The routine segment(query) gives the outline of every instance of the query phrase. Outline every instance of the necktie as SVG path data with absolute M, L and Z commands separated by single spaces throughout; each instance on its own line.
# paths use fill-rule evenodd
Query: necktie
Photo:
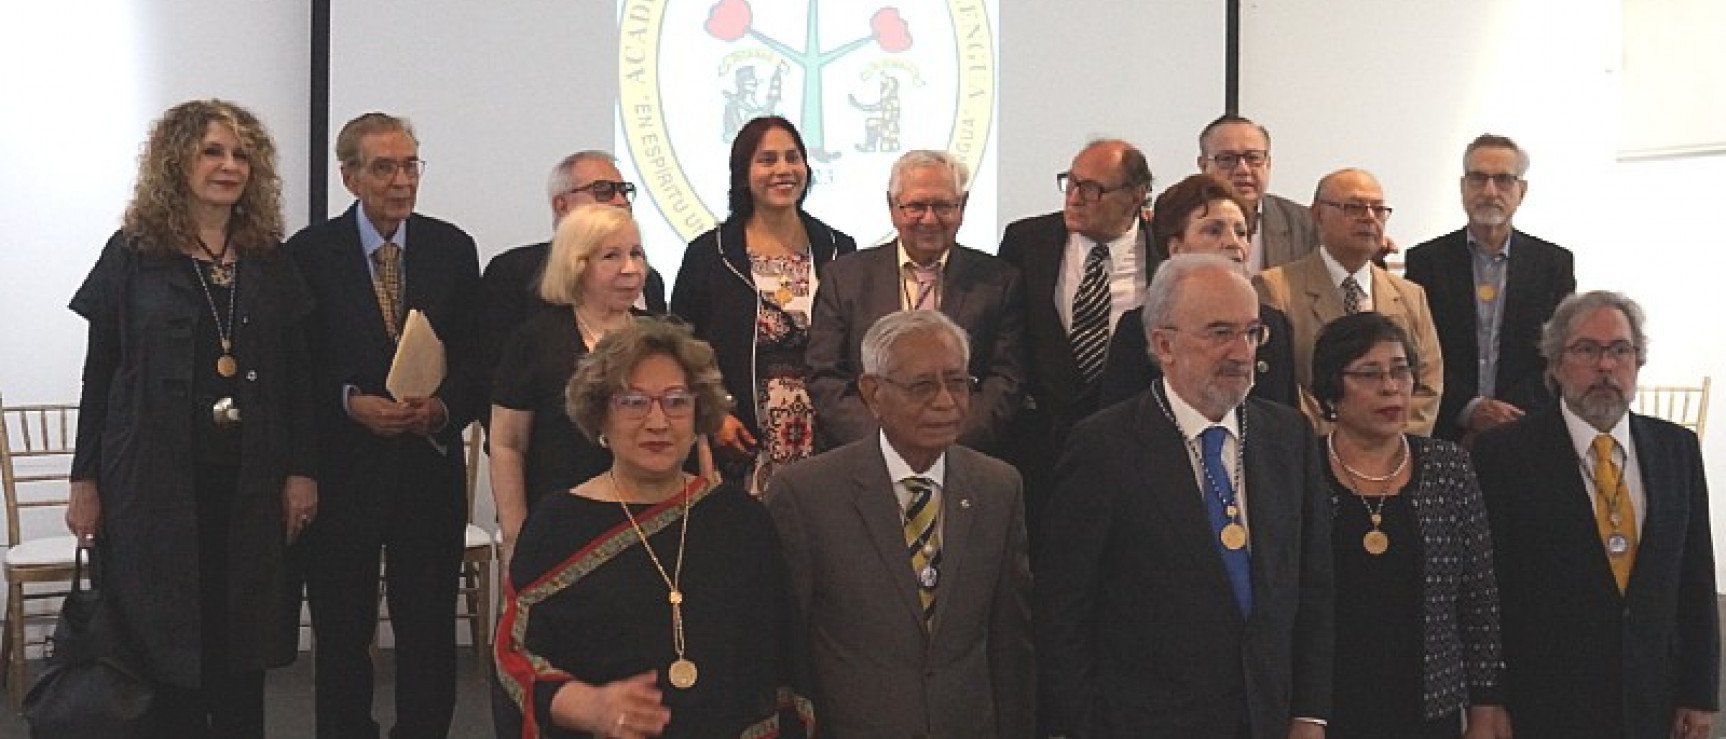
M 1621 470 L 1614 456 L 1616 442 L 1609 434 L 1598 434 L 1593 443 L 1595 466 L 1594 478 L 1596 489 L 1595 512 L 1598 532 L 1608 555 L 1608 560 L 1620 592 L 1624 593 L 1634 563 L 1637 547 L 1637 533 L 1634 507 L 1622 478 Z
M 932 623 L 935 603 L 935 590 L 938 583 L 938 568 L 941 558 L 939 534 L 936 527 L 937 513 L 933 500 L 934 484 L 932 480 L 922 477 L 908 477 L 901 482 L 912 496 L 904 512 L 904 535 L 912 569 L 917 579 L 919 595 L 926 627 Z
M 1361 311 L 1366 298 L 1365 292 L 1354 276 L 1350 275 L 1342 283 L 1344 309 L 1346 315 L 1353 315 Z
M 1091 248 L 1084 265 L 1084 272 L 1073 301 L 1069 338 L 1074 358 L 1083 379 L 1087 384 L 1095 381 L 1103 368 L 1108 341 L 1109 299 L 1107 276 L 1105 267 L 1108 257 L 1107 246 L 1097 243 Z
M 1221 542 L 1220 535 L 1223 528 L 1237 519 L 1228 510 L 1237 506 L 1233 484 L 1221 456 L 1223 443 L 1228 435 L 1227 429 L 1221 426 L 1212 426 L 1201 433 L 1202 457 L 1206 487 L 1204 494 L 1214 544 L 1218 547 L 1228 578 L 1243 617 L 1249 616 L 1252 608 L 1252 593 L 1249 548 L 1230 549 Z
M 401 248 L 392 242 L 385 242 L 374 251 L 372 256 L 375 268 L 373 284 L 376 297 L 388 334 L 392 341 L 399 338 L 401 317 L 400 312 L 401 278 L 400 268 Z
M 906 264 L 916 285 L 916 294 L 909 307 L 913 310 L 930 309 L 939 309 L 938 289 L 941 265 L 937 262 L 925 267 L 919 266 L 914 263 Z

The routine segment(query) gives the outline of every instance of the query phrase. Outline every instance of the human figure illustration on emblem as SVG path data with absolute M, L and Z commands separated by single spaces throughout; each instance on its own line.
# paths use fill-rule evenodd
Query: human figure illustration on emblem
M 796 65 L 802 71 L 801 114 L 797 122 L 812 160 L 829 163 L 843 153 L 827 147 L 824 122 L 822 72 L 827 65 L 872 42 L 888 53 L 898 53 L 911 48 L 912 40 L 908 24 L 895 6 L 882 7 L 871 16 L 869 35 L 842 44 L 830 50 L 822 50 L 819 33 L 819 0 L 807 0 L 806 29 L 802 48 L 798 49 L 753 29 L 754 14 L 749 0 L 720 0 L 711 6 L 705 28 L 710 35 L 723 41 L 736 41 L 747 36 L 779 55 L 790 64 Z M 733 135 L 731 101 L 737 99 L 728 94 L 726 120 L 727 140 Z M 739 95 L 743 89 L 741 68 L 737 83 Z M 898 135 L 895 123 L 894 138 Z
M 863 118 L 864 142 L 854 146 L 858 152 L 896 152 L 900 150 L 900 125 L 901 105 L 899 93 L 900 82 L 896 77 L 884 74 L 881 79 L 879 98 L 874 104 L 863 103 L 853 94 L 848 95 L 850 104 L 859 111 L 876 114 Z
M 747 65 L 736 67 L 733 90 L 721 92 L 725 99 L 722 140 L 728 144 L 733 141 L 743 125 L 754 118 L 777 114 L 777 106 L 782 97 L 782 85 L 785 66 L 782 62 L 776 69 L 770 80 L 767 94 L 764 100 L 757 102 L 756 93 L 759 86 L 754 66 Z

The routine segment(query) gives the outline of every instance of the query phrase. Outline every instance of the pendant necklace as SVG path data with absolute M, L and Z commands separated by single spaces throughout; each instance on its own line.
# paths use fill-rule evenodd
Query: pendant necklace
M 1336 450 L 1334 433 L 1326 437 L 1329 458 L 1347 474 L 1356 484 L 1344 483 L 1346 487 L 1359 499 L 1367 513 L 1371 528 L 1362 538 L 1362 548 L 1373 556 L 1383 555 L 1388 550 L 1390 543 L 1388 536 L 1381 529 L 1384 508 L 1390 497 L 1388 489 L 1384 495 L 1376 496 L 1378 500 L 1376 508 L 1356 485 L 1362 481 L 1385 483 L 1393 480 L 1404 472 L 1409 462 L 1411 454 L 1406 435 L 1401 435 L 1401 456 L 1397 465 L 1389 474 L 1382 476 L 1365 475 L 1344 462 Z
M 578 338 L 590 349 L 597 345 L 607 331 L 597 330 L 583 319 L 579 309 L 572 307 L 572 311 L 574 315 L 578 330 Z M 588 340 L 590 336 L 592 340 L 590 344 Z
M 199 249 L 210 258 L 209 282 L 220 287 L 229 287 L 233 285 L 236 268 L 234 264 L 223 262 L 230 248 L 230 242 L 225 241 L 221 254 L 212 251 L 200 238 L 195 241 Z
M 200 267 L 198 260 L 188 257 L 206 298 L 215 326 L 221 351 L 215 366 L 217 374 L 225 378 L 232 378 L 237 372 L 237 362 L 232 352 L 232 345 L 235 309 L 238 288 L 236 281 L 238 270 L 238 263 L 223 268 L 226 282 L 219 281 L 216 267 L 212 265 L 210 278 L 206 281 L 203 271 Z M 214 299 L 210 287 L 212 283 L 219 286 L 230 287 L 228 298 L 228 310 L 225 323 Z
M 668 574 L 640 525 L 624 500 L 625 496 L 613 473 L 608 470 L 607 475 L 614 490 L 618 495 L 619 503 L 655 568 L 669 590 L 667 599 L 671 607 L 673 632 L 673 646 L 676 657 L 667 670 L 668 681 L 676 688 L 687 689 L 694 686 L 698 678 L 698 671 L 694 662 L 686 658 L 684 628 L 681 606 L 684 600 L 680 585 L 690 514 L 690 495 L 687 490 L 683 490 L 683 510 L 677 558 L 672 573 Z
M 1218 495 L 1228 522 L 1217 533 L 1220 544 L 1232 551 L 1238 551 L 1246 546 L 1249 538 L 1247 529 L 1243 523 L 1238 502 L 1234 496 L 1223 499 Z M 1157 401 L 1160 410 L 1181 435 L 1191 459 L 1197 459 L 1209 487 L 1213 490 L 1221 490 L 1221 486 L 1211 476 L 1210 470 L 1203 464 L 1203 457 L 1193 440 L 1185 434 L 1162 395 L 1160 383 L 1153 383 L 1151 396 Z M 1235 466 L 1232 476 L 1233 490 L 1241 490 L 1242 471 L 1244 467 L 1244 449 L 1247 430 L 1246 413 L 1237 407 L 1237 417 L 1240 429 L 1240 437 L 1236 445 Z

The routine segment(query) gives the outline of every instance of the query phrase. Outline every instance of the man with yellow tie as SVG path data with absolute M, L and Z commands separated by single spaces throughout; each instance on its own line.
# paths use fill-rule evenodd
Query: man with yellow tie
M 1698 437 L 1679 425 L 1627 412 L 1647 346 L 1640 307 L 1622 294 L 1600 291 L 1566 297 L 1542 331 L 1541 348 L 1562 403 L 1482 435 L 1474 447 L 1475 462 L 1492 526 L 1500 599 L 1505 674 L 1503 699 L 1518 737 L 1709 737 L 1718 707 L 1719 640 L 1714 564 L 1706 486 Z

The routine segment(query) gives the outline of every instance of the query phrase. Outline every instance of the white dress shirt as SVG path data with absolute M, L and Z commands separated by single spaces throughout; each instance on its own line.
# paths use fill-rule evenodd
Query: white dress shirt
M 1608 433 L 1617 443 L 1614 455 L 1620 465 L 1622 479 L 1634 510 L 1636 539 L 1640 542 L 1642 526 L 1646 516 L 1646 499 L 1635 447 L 1629 428 L 1630 413 L 1626 412 Z M 1574 448 L 1587 497 L 1586 503 L 1592 519 L 1597 493 L 1594 477 L 1596 462 L 1593 451 L 1594 438 L 1602 432 L 1572 412 L 1567 403 L 1560 400 L 1561 413 Z
M 1137 218 L 1127 231 L 1120 236 L 1108 242 L 1109 262 L 1107 269 L 1110 298 L 1109 326 L 1111 334 L 1121 315 L 1143 304 L 1147 283 L 1141 267 L 1145 258 L 1145 245 Z M 1063 328 L 1071 332 L 1073 302 L 1083 279 L 1085 262 L 1092 247 L 1096 242 L 1078 233 L 1069 233 L 1053 298 Z

